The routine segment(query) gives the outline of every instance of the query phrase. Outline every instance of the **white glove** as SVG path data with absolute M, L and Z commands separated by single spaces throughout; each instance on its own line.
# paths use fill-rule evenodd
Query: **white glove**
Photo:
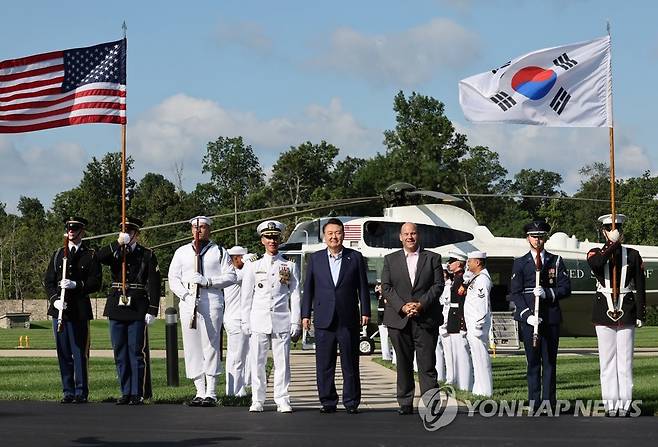
M 290 330 L 290 334 L 291 338 L 293 341 L 298 340 L 301 334 L 301 326 L 298 324 L 291 324 Z
M 439 327 L 439 332 L 440 336 L 445 337 L 448 335 L 447 330 L 447 325 L 444 324 Z
M 528 325 L 534 326 L 538 319 L 538 324 L 542 322 L 543 320 L 542 318 L 532 314 L 530 315 L 529 315 L 526 321 Z
M 475 276 L 473 273 L 473 272 L 466 270 L 463 275 L 463 280 L 465 284 L 469 283 L 474 277 Z
M 77 283 L 76 282 L 69 279 L 64 279 L 60 281 L 60 287 L 64 289 L 75 289 L 77 285 Z
M 152 315 L 147 313 L 144 320 L 146 324 L 146 325 L 150 325 L 155 322 L 156 318 L 156 317 Z
M 614 243 L 618 241 L 620 237 L 620 235 L 619 230 L 615 228 L 615 229 L 607 233 L 608 239 L 612 242 Z
M 481 324 L 477 324 L 474 326 L 476 330 L 482 330 L 483 328 L 483 324 L 479 323 Z
M 641 328 L 643 326 L 643 322 L 641 320 L 637 319 L 636 322 L 636 326 L 637 328 Z
M 241 325 L 241 329 L 243 334 L 247 336 L 250 336 L 251 334 L 251 330 L 249 324 L 245 322 L 242 322 Z
M 533 294 L 534 296 L 538 296 L 541 300 L 542 299 L 546 298 L 546 293 L 543 287 L 535 287 L 533 290 Z
M 66 310 L 67 306 L 67 304 L 64 300 L 60 299 L 58 299 L 53 302 L 54 307 L 58 310 Z
M 121 244 L 121 246 L 129 244 L 130 240 L 130 235 L 127 233 L 120 232 L 118 235 L 117 241 L 120 246 Z
M 194 272 L 190 277 L 189 282 L 195 284 L 196 284 L 202 287 L 207 287 L 209 282 L 208 283 L 208 279 L 204 277 L 204 276 L 197 272 Z

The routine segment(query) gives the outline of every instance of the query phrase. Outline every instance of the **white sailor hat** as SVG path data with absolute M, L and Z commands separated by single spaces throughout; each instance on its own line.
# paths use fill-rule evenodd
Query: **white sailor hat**
M 231 256 L 242 256 L 246 255 L 249 251 L 245 248 L 240 246 L 234 246 L 227 250 L 227 253 Z
M 485 259 L 488 257 L 487 256 L 486 252 L 480 251 L 472 251 L 468 253 L 467 256 L 470 259 Z
M 213 222 L 211 218 L 206 216 L 200 215 L 201 216 L 196 216 L 189 220 L 189 223 L 194 226 L 203 224 L 210 226 Z
M 599 217 L 598 220 L 602 225 L 611 225 L 612 223 L 612 216 L 611 214 L 607 214 Z M 627 219 L 625 215 L 623 214 L 616 214 L 615 216 L 615 220 L 617 225 L 623 224 L 626 219 Z
M 457 251 L 450 251 L 448 254 L 448 263 L 451 263 L 455 261 L 466 261 L 467 257 L 464 253 Z
M 278 221 L 274 220 L 267 220 L 258 225 L 257 229 L 257 233 L 262 236 L 269 235 L 280 235 L 285 228 L 284 224 Z

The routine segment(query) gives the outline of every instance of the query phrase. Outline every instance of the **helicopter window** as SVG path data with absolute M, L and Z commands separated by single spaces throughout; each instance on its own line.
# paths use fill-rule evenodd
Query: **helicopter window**
M 397 222 L 367 221 L 364 225 L 364 241 L 369 247 L 384 248 L 401 248 L 402 246 L 399 238 L 401 223 Z M 425 248 L 434 248 L 446 245 L 472 240 L 474 236 L 470 233 L 433 225 L 421 224 L 417 224 L 417 230 L 421 246 Z
M 320 221 L 316 219 L 311 221 L 301 223 L 292 233 L 286 243 L 298 243 L 307 244 L 305 243 L 313 244 L 321 242 L 320 233 Z

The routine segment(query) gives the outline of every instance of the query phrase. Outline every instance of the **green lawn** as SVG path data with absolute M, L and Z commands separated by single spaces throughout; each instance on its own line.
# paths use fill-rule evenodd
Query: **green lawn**
M 56 358 L 30 358 L 0 357 L 0 400 L 58 400 L 62 397 L 61 384 L 58 365 Z M 153 403 L 182 403 L 192 398 L 195 394 L 195 389 L 192 382 L 184 377 L 184 366 L 182 358 L 179 362 L 180 387 L 169 387 L 166 383 L 166 365 L 164 359 L 151 359 L 152 373 Z M 113 359 L 109 358 L 91 358 L 89 364 L 90 395 L 89 400 L 93 402 L 112 402 L 121 395 L 116 377 L 116 371 Z M 250 397 L 237 398 L 224 396 L 225 383 L 223 374 L 218 377 L 217 389 L 219 402 L 223 405 L 249 405 Z
M 596 400 L 601 399 L 598 358 L 594 356 L 568 356 L 558 358 L 557 377 L 557 399 L 562 400 Z M 494 393 L 492 398 L 499 401 L 506 400 L 522 400 L 527 399 L 526 359 L 524 355 L 492 358 L 492 364 L 494 384 Z M 658 414 L 658 357 L 635 357 L 634 361 L 634 386 L 633 395 L 634 399 L 642 400 L 641 410 L 643 414 Z M 458 390 L 457 395 L 458 400 L 469 400 L 473 402 L 479 398 L 467 392 Z M 375 361 L 391 369 L 395 369 L 391 362 L 376 357 Z

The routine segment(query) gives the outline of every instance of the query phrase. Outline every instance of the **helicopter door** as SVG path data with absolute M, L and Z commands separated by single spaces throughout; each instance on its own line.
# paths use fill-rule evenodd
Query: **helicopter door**
M 509 287 L 511 278 L 514 259 L 513 257 L 488 257 L 486 263 L 486 267 L 492 279 L 493 285 L 490 295 L 491 312 L 503 312 L 511 310 L 511 304 L 509 298 Z

